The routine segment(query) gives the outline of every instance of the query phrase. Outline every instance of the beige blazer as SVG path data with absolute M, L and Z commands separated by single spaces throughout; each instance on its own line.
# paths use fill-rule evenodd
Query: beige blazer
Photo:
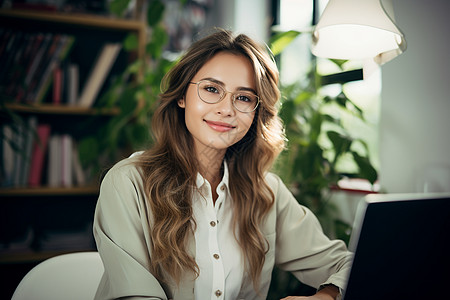
M 94 234 L 98 249 L 104 263 L 105 271 L 99 286 L 95 299 L 161 299 L 194 300 L 194 277 L 187 274 L 178 287 L 173 283 L 161 285 L 149 271 L 148 266 L 151 259 L 150 247 L 151 241 L 148 224 L 153 222 L 153 217 L 147 213 L 147 201 L 143 188 L 143 183 L 138 170 L 132 162 L 134 158 L 129 158 L 120 162 L 109 170 L 102 182 L 94 220 Z M 251 281 L 244 282 L 239 295 L 239 299 L 265 299 L 270 285 L 271 275 L 274 265 L 291 272 L 302 282 L 317 288 L 326 284 L 332 284 L 345 289 L 347 274 L 350 268 L 352 256 L 342 241 L 331 241 L 323 233 L 319 223 L 311 211 L 297 202 L 278 176 L 269 173 L 266 178 L 275 196 L 275 202 L 262 229 L 270 247 L 262 270 L 259 295 L 255 292 Z M 189 247 L 190 254 L 195 257 L 195 241 L 193 235 Z

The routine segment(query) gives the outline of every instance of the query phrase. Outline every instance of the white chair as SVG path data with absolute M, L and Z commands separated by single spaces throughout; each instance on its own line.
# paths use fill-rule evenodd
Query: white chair
M 103 264 L 98 252 L 78 252 L 76 253 L 64 254 L 47 259 L 36 266 L 26 274 L 17 287 L 12 297 L 12 300 L 28 300 L 32 299 L 37 300 L 72 300 L 93 300 L 104 269 Z

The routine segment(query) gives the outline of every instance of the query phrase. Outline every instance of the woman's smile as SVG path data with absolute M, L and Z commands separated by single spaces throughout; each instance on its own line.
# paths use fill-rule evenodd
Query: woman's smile
M 211 128 L 216 131 L 223 132 L 227 132 L 235 128 L 237 128 L 236 127 L 230 124 L 222 122 L 211 121 L 209 120 L 204 120 L 205 123 Z

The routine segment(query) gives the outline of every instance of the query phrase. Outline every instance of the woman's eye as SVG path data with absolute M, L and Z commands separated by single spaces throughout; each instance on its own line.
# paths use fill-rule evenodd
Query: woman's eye
M 236 100 L 244 102 L 252 102 L 251 98 L 245 95 L 238 95 L 236 98 Z
M 213 93 L 219 93 L 219 91 L 216 87 L 212 86 L 208 86 L 206 88 L 205 86 L 205 90 L 208 92 Z

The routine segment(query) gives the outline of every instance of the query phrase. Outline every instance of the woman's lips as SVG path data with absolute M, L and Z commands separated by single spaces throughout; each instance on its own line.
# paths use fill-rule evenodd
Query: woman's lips
M 231 125 L 231 124 L 220 122 L 216 122 L 212 121 L 204 120 L 208 126 L 209 126 L 214 130 L 221 132 L 226 132 L 231 130 L 235 128 L 236 127 Z

